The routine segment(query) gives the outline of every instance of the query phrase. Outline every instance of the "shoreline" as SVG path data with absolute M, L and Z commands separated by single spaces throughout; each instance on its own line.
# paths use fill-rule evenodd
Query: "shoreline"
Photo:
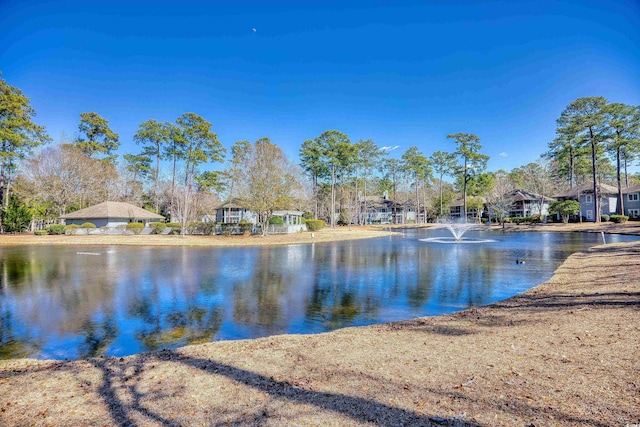
M 626 425 L 640 422 L 640 388 L 638 356 L 640 345 L 640 242 L 603 245 L 571 255 L 545 283 L 512 298 L 486 306 L 446 315 L 371 326 L 347 328 L 316 335 L 283 335 L 250 340 L 217 342 L 118 358 L 109 357 L 72 361 L 45 361 L 21 359 L 0 362 L 0 424 L 17 425 L 199 425 L 222 424 L 255 425 L 398 425 Z
M 441 224 L 427 223 L 429 224 L 394 224 L 326 228 L 319 231 L 261 236 L 225 236 L 133 235 L 54 235 L 36 236 L 30 233 L 0 235 L 0 248 L 5 247 L 31 245 L 73 245 L 88 246 L 119 245 L 142 246 L 179 246 L 202 247 L 270 246 L 321 243 L 382 237 L 397 235 L 400 230 L 416 228 L 440 228 Z M 501 225 L 477 226 L 481 229 L 508 232 L 579 232 L 634 235 L 640 235 L 640 222 L 628 222 L 624 224 L 594 223 L 571 224 L 553 223 L 526 225 L 507 224 L 503 229 Z
M 313 232 L 302 232 L 287 234 L 273 234 L 265 236 L 258 235 L 242 236 L 229 236 L 213 235 L 209 236 L 195 235 L 103 235 L 99 234 L 85 235 L 53 235 L 37 236 L 30 234 L 0 235 L 0 248 L 12 246 L 33 245 L 82 245 L 86 246 L 97 245 L 165 246 L 222 247 L 253 246 L 268 246 L 306 244 L 352 240 L 390 236 L 398 233 L 389 230 L 375 228 L 368 226 L 351 226 L 353 227 L 326 228 Z

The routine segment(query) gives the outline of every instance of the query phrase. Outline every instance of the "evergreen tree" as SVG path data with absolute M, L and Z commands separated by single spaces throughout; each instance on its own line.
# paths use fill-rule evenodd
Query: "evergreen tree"
M 76 145 L 87 157 L 92 157 L 96 154 L 103 154 L 107 156 L 105 159 L 113 164 L 116 156 L 111 153 L 119 148 L 119 136 L 111 130 L 106 119 L 94 112 L 87 112 L 79 114 L 81 119 L 78 127 L 81 134 L 76 141 Z
M 480 153 L 481 146 L 479 137 L 473 134 L 464 133 L 448 134 L 447 138 L 453 139 L 457 145 L 457 149 L 456 154 L 462 163 L 457 166 L 457 175 L 462 179 L 464 220 L 466 223 L 467 217 L 467 190 L 470 182 L 475 174 L 483 172 L 490 157 Z
M 32 120 L 36 113 L 30 104 L 29 98 L 24 95 L 21 90 L 8 84 L 4 79 L 0 79 L 0 210 L 4 210 L 4 206 L 8 202 L 6 192 L 9 181 L 17 161 L 24 158 L 33 148 L 50 141 L 45 128 L 36 124 Z M 0 232 L 3 225 L 0 221 Z
M 22 232 L 28 230 L 32 217 L 32 212 L 27 206 L 20 204 L 15 196 L 10 196 L 8 203 L 2 211 L 2 222 L 5 232 Z

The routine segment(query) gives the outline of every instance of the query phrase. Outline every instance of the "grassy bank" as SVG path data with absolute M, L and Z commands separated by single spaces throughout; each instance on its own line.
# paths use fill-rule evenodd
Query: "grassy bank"
M 393 233 L 388 229 L 360 226 L 325 228 L 319 231 L 287 234 L 277 234 L 265 236 L 250 235 L 246 236 L 191 236 L 169 235 L 54 235 L 36 236 L 30 233 L 0 235 L 0 246 L 31 245 L 123 245 L 146 246 L 260 246 L 300 244 L 362 239 L 375 237 L 388 236 Z

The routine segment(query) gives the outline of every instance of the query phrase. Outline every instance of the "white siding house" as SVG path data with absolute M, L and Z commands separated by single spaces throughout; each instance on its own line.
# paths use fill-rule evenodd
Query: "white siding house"
M 227 224 L 236 224 L 245 221 L 252 224 L 258 224 L 258 215 L 243 206 L 241 200 L 234 200 L 221 204 L 215 210 L 215 214 L 207 217 L 206 221 Z M 280 217 L 283 219 L 285 225 L 279 226 L 270 225 L 269 233 L 292 233 L 306 230 L 306 226 L 303 217 L 304 212 L 295 210 L 279 210 L 273 212 L 273 216 Z

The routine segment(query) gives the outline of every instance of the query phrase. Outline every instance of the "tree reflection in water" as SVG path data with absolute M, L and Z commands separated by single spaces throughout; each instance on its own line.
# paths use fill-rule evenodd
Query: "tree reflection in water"
M 414 230 L 405 232 L 407 236 L 348 242 L 275 247 L 232 248 L 72 247 L 0 247 L 0 358 L 35 357 L 60 359 L 106 355 L 121 355 L 223 339 L 251 338 L 280 333 L 315 333 L 348 326 L 378 323 L 450 312 L 495 301 L 522 291 L 545 280 L 570 253 L 599 243 L 598 236 L 577 234 L 517 233 L 493 236 L 498 241 L 484 245 L 440 245 L 423 242 L 418 239 L 436 235 Z M 611 240 L 633 240 L 638 238 L 611 236 Z M 515 264 L 515 258 L 528 260 L 526 264 Z

